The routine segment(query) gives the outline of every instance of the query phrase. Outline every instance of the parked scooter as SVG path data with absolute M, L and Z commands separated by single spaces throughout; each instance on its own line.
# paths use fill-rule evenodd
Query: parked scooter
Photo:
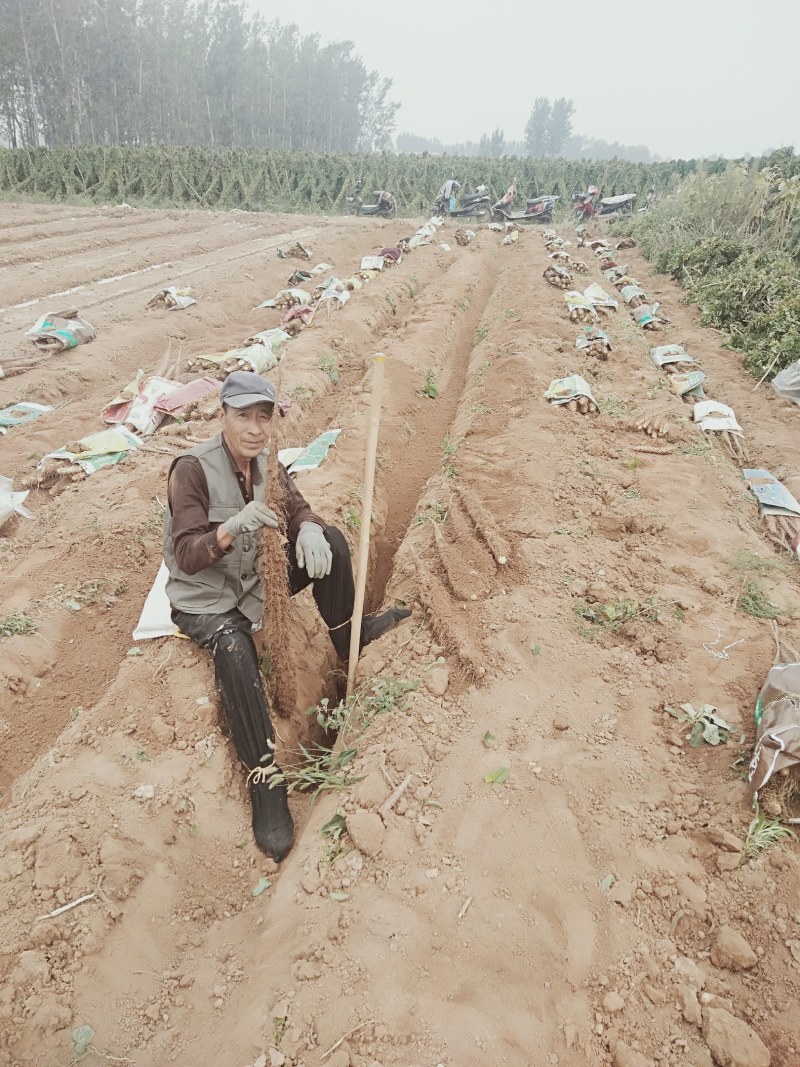
M 376 216 L 390 219 L 396 216 L 396 200 L 392 193 L 385 190 L 373 190 L 373 194 L 377 199 L 375 203 L 364 204 L 362 197 L 363 180 L 359 179 L 356 183 L 354 193 L 346 198 L 349 212 L 358 216 Z
M 433 214 L 441 217 L 464 218 L 474 218 L 480 221 L 489 221 L 492 216 L 492 206 L 488 188 L 483 185 L 478 185 L 474 192 L 465 194 L 460 205 L 451 213 L 447 198 L 440 197 L 434 202 Z
M 633 210 L 633 203 L 636 198 L 636 194 L 629 193 L 616 196 L 603 198 L 600 190 L 594 186 L 589 186 L 586 192 L 576 192 L 572 193 L 572 199 L 575 204 L 578 217 L 582 219 L 607 216 L 618 214 L 631 214 Z
M 529 222 L 546 223 L 552 221 L 554 206 L 559 198 L 558 196 L 544 196 L 526 200 L 525 212 L 513 212 L 511 204 L 503 204 L 500 200 L 492 206 L 495 219 L 500 222 Z

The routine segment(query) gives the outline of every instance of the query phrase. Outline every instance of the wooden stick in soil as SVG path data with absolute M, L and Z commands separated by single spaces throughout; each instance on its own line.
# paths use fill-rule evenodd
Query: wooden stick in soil
M 385 354 L 379 353 L 373 358 L 373 369 L 372 392 L 365 465 L 363 508 L 361 517 L 360 536 L 354 607 L 352 618 L 346 696 L 351 696 L 354 686 L 355 673 L 360 647 L 360 636 L 369 559 L 369 551 L 376 457 L 381 408 L 382 389 L 385 363 Z

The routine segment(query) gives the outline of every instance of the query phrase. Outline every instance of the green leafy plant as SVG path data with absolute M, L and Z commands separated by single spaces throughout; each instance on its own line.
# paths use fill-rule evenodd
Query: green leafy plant
M 455 441 L 448 435 L 444 436 L 442 448 L 443 466 L 448 477 L 454 478 L 458 476 L 458 471 L 453 462 L 461 441 Z
M 302 407 L 309 405 L 313 396 L 313 391 L 308 387 L 303 385 L 299 385 L 285 391 L 286 395 L 297 402 Z
M 250 773 L 272 785 L 285 784 L 289 793 L 296 790 L 311 791 L 313 803 L 322 792 L 342 790 L 360 781 L 362 777 L 353 775 L 351 764 L 358 754 L 356 744 L 377 718 L 392 711 L 404 711 L 408 706 L 410 695 L 419 685 L 419 680 L 406 682 L 386 676 L 369 679 L 349 697 L 332 706 L 327 698 L 308 710 L 307 714 L 314 717 L 321 728 L 327 732 L 336 732 L 339 741 L 331 748 L 318 744 L 308 747 L 300 746 L 301 760 L 294 765 L 286 764 L 280 770 L 273 764 L 271 752 L 265 755 L 263 765 Z
M 770 558 L 764 557 L 745 548 L 740 548 L 732 560 L 732 567 L 734 571 L 744 574 L 755 574 L 761 577 L 765 577 L 772 574 L 785 572 L 787 568 L 786 563 L 777 558 Z M 749 495 L 745 498 L 749 502 Z
M 434 399 L 438 398 L 439 392 L 437 374 L 431 367 L 427 372 L 425 382 L 421 392 L 429 398 Z
M 14 612 L 4 617 L 0 618 L 0 637 L 17 636 L 23 636 L 36 632 L 37 628 L 37 622 L 24 612 Z
M 756 803 L 755 808 L 755 815 L 748 828 L 743 850 L 744 857 L 753 858 L 786 838 L 797 840 L 797 834 L 791 829 L 783 824 L 777 819 L 771 819 L 764 815 Z
M 716 714 L 716 707 L 706 704 L 696 709 L 691 703 L 681 704 L 678 709 L 669 706 L 665 707 L 666 711 L 680 722 L 688 722 L 691 727 L 690 733 L 686 735 L 691 747 L 698 747 L 705 743 L 715 746 L 728 741 L 732 727 L 728 722 Z
M 328 377 L 334 386 L 340 384 L 340 374 L 338 362 L 334 355 L 328 353 L 321 356 L 318 364 L 320 368 Z
M 397 305 L 391 294 L 385 294 L 385 300 L 391 310 L 393 316 L 396 316 L 397 312 Z
M 770 620 L 779 618 L 782 613 L 770 600 L 766 593 L 757 581 L 751 579 L 746 582 L 737 599 L 736 606 L 746 613 L 757 618 Z
M 417 515 L 413 521 L 413 525 L 419 525 L 429 521 L 443 523 L 447 518 L 447 510 L 443 504 L 437 499 L 431 506 L 425 509 Z
M 358 529 L 361 525 L 361 518 L 357 510 L 352 506 L 347 506 L 344 510 L 344 516 L 345 524 L 351 529 Z
M 308 710 L 307 714 L 314 717 L 321 728 L 327 732 L 347 733 L 355 728 L 362 734 L 380 716 L 393 711 L 403 712 L 408 708 L 411 694 L 419 687 L 419 680 L 405 682 L 387 675 L 369 679 L 349 697 L 332 706 L 327 698 L 323 698 L 319 703 Z
M 488 337 L 489 331 L 487 327 L 479 327 L 474 331 L 473 340 L 473 347 L 475 347 L 484 341 Z
M 736 777 L 746 782 L 749 781 L 749 765 L 752 758 L 752 751 L 745 749 L 741 749 L 734 760 L 730 765 L 730 768 Z
M 416 275 L 411 275 L 408 279 L 403 282 L 403 286 L 406 290 L 410 298 L 413 300 L 419 291 L 419 281 Z
M 345 851 L 342 842 L 342 838 L 346 831 L 346 823 L 344 813 L 338 808 L 336 813 L 320 830 L 321 834 L 328 839 L 328 847 L 326 857 L 327 862 L 333 864 Z
M 604 632 L 616 632 L 627 622 L 640 618 L 654 622 L 658 620 L 658 607 L 656 598 L 651 598 L 643 604 L 636 598 L 593 604 L 580 600 L 574 606 L 575 613 L 590 624 L 588 631 L 591 636 Z
M 494 787 L 502 784 L 506 782 L 510 773 L 509 769 L 505 767 L 501 767 L 495 771 L 487 772 L 484 776 L 484 781 Z

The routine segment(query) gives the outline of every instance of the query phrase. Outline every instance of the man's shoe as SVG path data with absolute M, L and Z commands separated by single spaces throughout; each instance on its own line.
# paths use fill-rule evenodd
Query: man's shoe
M 362 624 L 362 648 L 383 636 L 391 630 L 401 621 L 409 617 L 413 613 L 410 608 L 392 607 L 381 614 L 364 617 Z
M 253 832 L 258 847 L 278 863 L 289 853 L 294 841 L 294 828 L 293 821 L 288 805 L 287 785 L 281 784 L 271 787 L 265 782 L 250 782 L 248 786 L 253 810 L 252 821 Z

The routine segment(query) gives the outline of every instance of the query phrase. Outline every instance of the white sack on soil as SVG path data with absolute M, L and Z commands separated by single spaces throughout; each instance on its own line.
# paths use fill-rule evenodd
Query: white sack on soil
M 772 384 L 773 389 L 777 395 L 791 400 L 800 405 L 800 359 L 775 375 Z
M 33 518 L 32 513 L 23 506 L 29 492 L 13 492 L 11 479 L 0 475 L 0 529 L 12 515 L 17 514 L 27 518 Z
M 137 625 L 132 635 L 133 640 L 137 641 L 165 637 L 177 636 L 180 632 L 177 626 L 171 620 L 171 606 L 166 593 L 166 585 L 169 573 L 163 560 L 147 597 Z

